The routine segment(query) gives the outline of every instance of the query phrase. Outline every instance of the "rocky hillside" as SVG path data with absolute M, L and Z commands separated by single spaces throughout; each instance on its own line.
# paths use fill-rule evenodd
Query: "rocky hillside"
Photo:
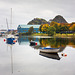
M 67 23 L 67 22 L 61 15 L 57 15 L 52 21 L 59 23 Z
M 46 24 L 50 24 L 51 20 L 52 21 L 59 23 L 67 23 L 67 22 L 61 15 L 57 15 L 54 19 L 50 19 L 49 21 L 44 20 L 46 19 L 39 18 L 35 18 L 29 22 L 28 23 L 27 25 L 37 25 Z
M 49 23 L 44 19 L 40 18 L 34 18 L 34 19 L 30 21 L 27 25 L 36 25 L 45 24 Z

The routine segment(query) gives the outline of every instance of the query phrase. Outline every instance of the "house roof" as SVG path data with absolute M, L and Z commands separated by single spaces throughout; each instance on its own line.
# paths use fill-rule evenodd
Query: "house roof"
M 18 28 L 29 28 L 33 26 L 33 28 L 39 28 L 41 26 L 39 25 L 19 25 Z

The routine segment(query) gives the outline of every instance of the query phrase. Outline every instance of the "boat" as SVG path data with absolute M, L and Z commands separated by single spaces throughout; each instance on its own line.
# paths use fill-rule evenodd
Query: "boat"
M 58 48 L 51 48 L 41 47 L 40 50 L 40 52 L 51 53 L 55 53 L 59 52 L 60 49 Z
M 30 46 L 36 46 L 37 44 L 37 42 L 33 41 L 32 39 L 30 42 Z
M 12 33 L 12 31 L 11 29 L 11 33 L 7 33 L 6 36 L 7 39 L 15 39 L 15 37 Z M 11 9 L 11 27 L 12 25 L 12 7 Z M 9 28 L 7 19 L 6 17 L 7 28 L 9 31 Z
M 17 41 L 17 36 L 14 35 L 12 30 L 11 28 L 11 32 L 6 34 L 6 42 L 9 44 L 15 44 L 13 43 Z M 12 24 L 12 7 L 11 9 L 11 26 Z M 6 18 L 7 28 L 9 31 L 8 23 L 7 19 Z

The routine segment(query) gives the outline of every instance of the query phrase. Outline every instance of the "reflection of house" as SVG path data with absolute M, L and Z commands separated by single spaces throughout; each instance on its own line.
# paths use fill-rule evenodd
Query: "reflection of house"
M 35 43 L 36 41 L 38 45 L 39 43 L 39 38 L 27 37 L 23 36 L 19 36 L 18 41 L 19 45 L 29 45 L 31 40 L 35 41 Z
M 24 33 L 28 32 L 29 28 L 32 27 L 34 28 L 33 32 L 35 33 L 39 33 L 39 29 L 40 25 L 19 25 L 17 29 L 18 31 L 18 33 Z

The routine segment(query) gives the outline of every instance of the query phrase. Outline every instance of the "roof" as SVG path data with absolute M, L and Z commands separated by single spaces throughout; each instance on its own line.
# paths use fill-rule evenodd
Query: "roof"
M 19 25 L 18 28 L 20 27 L 23 28 L 29 28 L 33 26 L 33 28 L 39 28 L 41 26 L 39 25 Z

